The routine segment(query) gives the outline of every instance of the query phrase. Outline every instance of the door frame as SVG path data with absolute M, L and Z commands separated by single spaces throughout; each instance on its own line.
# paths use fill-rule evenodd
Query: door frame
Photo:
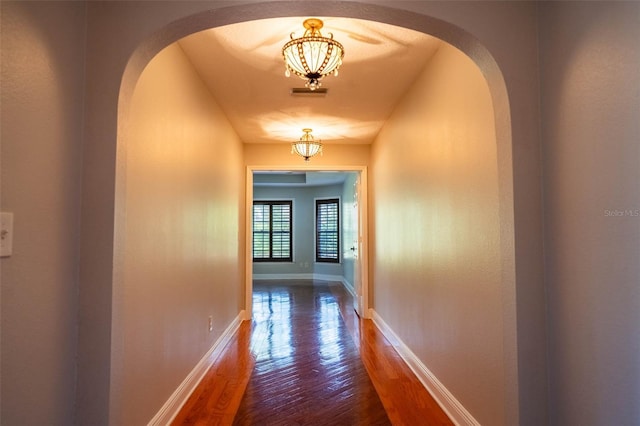
M 319 171 L 342 172 L 359 172 L 360 184 L 360 192 L 358 196 L 360 226 L 362 230 L 362 249 L 358 259 L 360 266 L 360 282 L 362 298 L 362 306 L 365 318 L 370 318 L 369 293 L 369 269 L 368 228 L 368 185 L 367 166 L 312 166 L 308 165 L 302 166 L 262 166 L 248 165 L 246 169 L 245 216 L 245 286 L 243 320 L 251 320 L 252 314 L 253 275 L 252 264 L 252 238 L 253 172 L 258 171 L 277 171 L 281 172 L 294 171 Z M 355 293 L 357 283 L 353 283 Z

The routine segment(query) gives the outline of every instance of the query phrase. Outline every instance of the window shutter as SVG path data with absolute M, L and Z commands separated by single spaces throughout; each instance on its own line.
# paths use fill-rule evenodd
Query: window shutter
M 254 201 L 253 208 L 253 260 L 257 262 L 273 262 L 292 261 L 292 201 Z
M 330 262 L 339 263 L 339 245 L 340 241 L 339 236 L 340 232 L 339 209 L 339 199 L 329 199 L 327 200 L 316 200 L 316 261 L 321 262 Z

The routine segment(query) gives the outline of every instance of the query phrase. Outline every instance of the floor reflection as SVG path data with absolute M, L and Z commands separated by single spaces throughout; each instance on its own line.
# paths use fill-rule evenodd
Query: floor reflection
M 252 345 L 256 363 L 235 420 L 235 424 L 314 424 L 389 424 L 387 416 L 361 360 L 356 346 L 343 322 L 338 301 L 327 284 L 307 282 L 280 284 L 254 282 Z
M 254 290 L 253 299 L 253 307 L 254 311 L 253 316 L 258 332 L 255 336 L 267 335 L 267 345 L 264 350 L 257 353 L 257 359 L 259 360 L 268 358 L 275 359 L 291 357 L 294 349 L 292 344 L 291 333 L 291 294 L 285 289 L 274 289 L 271 291 L 265 288 Z
M 307 313 L 307 307 L 301 305 L 296 315 L 292 311 L 292 302 L 296 288 L 290 287 L 257 284 L 254 288 L 253 301 L 253 318 L 257 330 L 263 330 L 255 334 L 258 339 L 266 335 L 266 343 L 263 350 L 256 354 L 258 359 L 279 359 L 281 363 L 288 361 L 283 359 L 294 355 L 296 346 L 292 340 L 292 327 L 305 328 L 311 327 L 315 332 L 315 339 L 314 346 L 318 349 L 321 365 L 327 366 L 343 358 L 344 351 L 340 341 L 340 334 L 344 326 L 340 313 L 339 307 L 335 297 L 326 285 L 320 285 L 312 286 L 313 309 Z M 297 303 L 305 303 L 300 290 L 298 292 Z
M 341 360 L 344 352 L 341 348 L 339 337 L 340 328 L 343 327 L 343 323 L 340 319 L 340 314 L 335 297 L 322 294 L 319 299 L 319 323 L 318 332 L 319 336 L 321 361 L 323 365 L 329 365 L 333 362 Z

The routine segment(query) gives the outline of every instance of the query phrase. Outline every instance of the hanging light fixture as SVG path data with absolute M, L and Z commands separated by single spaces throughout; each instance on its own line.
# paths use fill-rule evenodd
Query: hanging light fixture
M 301 38 L 295 38 L 292 32 L 290 36 L 291 40 L 283 46 L 282 52 L 286 67 L 285 75 L 288 77 L 293 73 L 308 81 L 304 84 L 312 91 L 322 86 L 320 81 L 324 76 L 332 73 L 337 76 L 344 54 L 344 49 L 342 45 L 333 39 L 333 34 L 329 33 L 329 37 L 323 37 L 319 30 L 323 27 L 323 21 L 316 18 L 311 18 L 304 21 L 305 33 Z
M 316 141 L 311 133 L 312 129 L 306 128 L 302 129 L 304 133 L 298 141 L 292 142 L 292 150 L 291 152 L 299 155 L 303 157 L 305 161 L 309 161 L 310 157 L 314 156 L 317 154 L 322 154 L 322 145 L 320 141 Z

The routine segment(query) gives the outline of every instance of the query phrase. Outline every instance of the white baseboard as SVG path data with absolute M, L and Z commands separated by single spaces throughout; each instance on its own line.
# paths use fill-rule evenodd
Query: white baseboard
M 253 279 L 256 280 L 303 280 L 301 279 L 324 281 L 331 281 L 344 282 L 344 277 L 337 275 L 330 275 L 310 273 L 297 273 L 295 274 L 253 274 Z
M 297 273 L 295 274 L 253 274 L 252 278 L 255 280 L 290 280 L 299 279 L 301 280 L 306 279 L 310 280 L 314 279 L 312 273 Z
M 354 299 L 357 297 L 355 291 L 354 286 L 348 281 L 343 277 L 342 277 L 341 281 L 344 287 L 351 295 Z
M 239 327 L 241 322 L 245 315 L 243 310 L 239 314 L 225 330 L 194 368 L 187 376 L 148 424 L 148 426 L 162 426 L 169 425 L 177 415 L 184 404 L 206 374 L 209 368 L 222 353 L 225 347 Z
M 339 275 L 335 275 L 315 274 L 314 272 L 313 277 L 314 281 L 315 280 L 333 282 L 340 282 L 342 283 L 344 279 L 343 276 Z
M 371 309 L 372 318 L 376 326 L 393 346 L 401 357 L 454 423 L 458 426 L 480 426 L 480 424 L 448 390 L 436 377 L 402 341 L 375 310 Z
M 300 273 L 296 274 L 253 274 L 253 280 L 302 280 L 302 279 L 323 281 L 336 282 L 342 283 L 345 288 L 354 298 L 356 297 L 354 288 L 343 276 L 308 273 Z

